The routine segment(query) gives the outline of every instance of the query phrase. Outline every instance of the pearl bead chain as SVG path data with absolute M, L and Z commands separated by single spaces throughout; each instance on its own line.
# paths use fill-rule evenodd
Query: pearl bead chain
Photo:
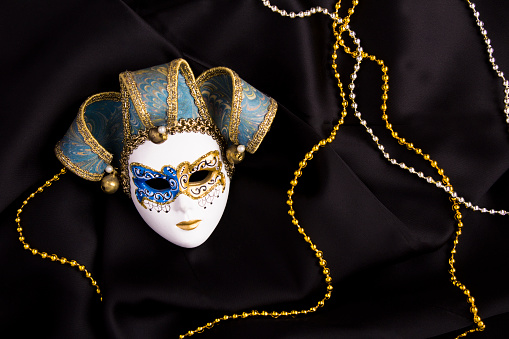
M 497 76 L 501 78 L 503 83 L 505 95 L 504 100 L 505 107 L 504 108 L 504 112 L 506 116 L 506 122 L 509 126 L 509 81 L 505 77 L 503 72 L 499 70 L 499 66 L 496 64 L 494 56 L 493 57 L 494 50 L 491 44 L 491 40 L 487 37 L 487 31 L 484 27 L 484 22 L 480 20 L 480 14 L 475 8 L 475 4 L 469 0 L 466 0 L 473 13 L 473 14 L 476 19 L 476 23 L 483 37 L 487 52 L 489 57 L 488 59 L 494 71 L 496 72 Z
M 367 125 L 367 121 L 363 119 L 361 114 L 358 110 L 358 105 L 355 100 L 356 96 L 354 92 L 355 86 L 355 81 L 363 59 L 362 54 L 363 50 L 360 44 L 360 40 L 356 36 L 355 32 L 347 25 L 345 27 L 357 48 L 356 64 L 354 66 L 354 72 L 350 75 L 351 81 L 348 87 L 350 90 L 349 98 L 351 99 L 351 106 L 354 110 L 354 115 L 359 119 L 360 123 L 371 137 L 386 160 L 393 165 L 397 166 L 415 175 L 429 183 L 434 185 L 438 188 L 442 189 L 453 197 L 457 199 L 459 203 L 463 204 L 468 208 L 483 213 L 488 213 L 493 215 L 497 214 L 502 215 L 508 215 L 509 211 L 489 209 L 475 205 L 455 192 L 450 190 L 451 189 L 440 181 L 433 180 L 435 179 L 430 176 L 425 176 L 423 172 L 417 171 L 412 167 L 407 166 L 404 162 L 399 162 L 395 159 L 391 158 L 390 154 L 386 151 L 384 146 L 379 142 L 379 138 L 375 135 L 372 129 Z
M 268 8 L 284 17 L 297 18 L 301 18 L 308 17 L 314 14 L 318 14 L 320 13 L 328 16 L 335 21 L 337 18 L 335 13 L 331 12 L 326 8 L 323 8 L 320 6 L 313 7 L 307 10 L 301 11 L 297 13 L 295 12 L 289 12 L 280 9 L 276 6 L 271 4 L 269 0 L 262 0 L 263 5 Z

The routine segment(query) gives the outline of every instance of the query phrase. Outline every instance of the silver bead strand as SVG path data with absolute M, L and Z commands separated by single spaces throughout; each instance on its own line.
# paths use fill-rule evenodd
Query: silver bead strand
M 509 81 L 505 77 L 503 72 L 499 70 L 499 66 L 496 64 L 494 56 L 493 57 L 494 50 L 491 44 L 491 41 L 487 35 L 487 31 L 484 27 L 484 22 L 480 20 L 480 13 L 475 8 L 475 3 L 471 2 L 470 0 L 466 0 L 474 15 L 476 22 L 484 41 L 489 58 L 488 59 L 494 71 L 496 72 L 497 76 L 501 78 L 503 83 L 505 95 L 504 100 L 504 113 L 506 117 L 506 122 L 509 126 Z
M 457 194 L 456 192 L 451 192 L 450 188 L 444 185 L 441 181 L 436 181 L 432 176 L 425 176 L 423 172 L 417 171 L 412 167 L 407 166 L 404 162 L 399 162 L 395 159 L 391 158 L 390 154 L 386 151 L 384 146 L 379 142 L 379 138 L 375 135 L 372 129 L 367 125 L 367 121 L 363 119 L 361 114 L 358 109 L 358 105 L 355 101 L 356 96 L 354 92 L 355 86 L 355 81 L 363 59 L 361 53 L 363 50 L 360 44 L 360 40 L 356 38 L 355 32 L 350 29 L 349 25 L 346 25 L 345 27 L 357 48 L 356 64 L 354 66 L 354 72 L 350 75 L 351 81 L 348 87 L 350 91 L 349 97 L 351 101 L 351 106 L 354 110 L 354 115 L 359 119 L 360 123 L 365 129 L 375 143 L 385 159 L 390 163 L 401 168 L 435 186 L 442 189 L 468 208 L 481 213 L 488 213 L 492 215 L 508 215 L 509 212 L 502 210 L 498 210 L 483 208 L 473 204 Z
M 308 17 L 314 14 L 323 14 L 329 16 L 332 20 L 336 20 L 336 15 L 334 12 L 330 12 L 327 8 L 323 8 L 320 6 L 313 7 L 307 10 L 301 11 L 297 13 L 295 12 L 287 12 L 286 10 L 282 10 L 276 6 L 271 4 L 269 0 L 262 0 L 263 5 L 268 8 L 284 17 L 289 17 L 293 19 L 296 18 L 303 18 Z

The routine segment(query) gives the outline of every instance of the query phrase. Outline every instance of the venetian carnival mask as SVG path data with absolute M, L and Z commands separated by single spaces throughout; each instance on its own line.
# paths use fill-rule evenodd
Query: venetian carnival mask
M 55 147 L 57 157 L 67 168 L 83 178 L 94 181 L 100 181 L 104 192 L 113 193 L 121 184 L 124 191 L 131 199 L 143 219 L 155 232 L 176 245 L 189 248 L 198 246 L 207 240 L 218 224 L 226 206 L 234 165 L 242 160 L 245 152 L 254 153 L 264 138 L 274 118 L 277 106 L 274 101 L 245 82 L 232 70 L 221 67 L 210 69 L 196 79 L 186 61 L 178 59 L 170 63 L 134 72 L 125 72 L 120 75 L 121 93 L 112 92 L 100 93 L 88 98 L 81 107 L 77 117 L 62 140 Z

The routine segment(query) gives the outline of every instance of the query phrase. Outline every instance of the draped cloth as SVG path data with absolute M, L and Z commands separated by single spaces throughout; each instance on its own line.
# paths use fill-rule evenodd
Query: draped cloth
M 315 143 L 328 135 L 339 117 L 341 100 L 331 66 L 333 38 L 330 19 L 323 15 L 294 20 L 276 15 L 256 0 L 178 1 L 151 0 L 59 1 L 50 2 L 10 2 L 2 7 L 3 83 L 0 102 L 2 147 L 0 155 L 4 176 L 0 198 L 0 316 L 3 332 L 45 338 L 173 338 L 226 314 L 251 310 L 286 311 L 310 308 L 325 294 L 325 285 L 316 258 L 287 215 L 286 194 L 298 164 Z M 350 111 L 334 142 L 318 152 L 305 168 L 293 198 L 297 219 L 327 260 L 334 286 L 332 297 L 316 313 L 298 317 L 256 318 L 226 321 L 196 336 L 208 338 L 452 338 L 474 325 L 465 296 L 449 282 L 448 261 L 455 224 L 447 193 L 387 162 Z M 32 247 L 76 260 L 87 267 L 102 289 L 104 302 L 100 302 L 89 282 L 78 270 L 30 255 L 19 242 L 14 218 L 23 200 L 62 168 L 52 149 L 74 119 L 81 103 L 91 94 L 118 90 L 118 73 L 166 63 L 182 56 L 197 74 L 212 67 L 226 66 L 279 103 L 278 113 L 262 145 L 237 166 L 225 214 L 212 236 L 197 249 L 182 249 L 167 242 L 145 224 L 125 195 L 104 196 L 97 183 L 86 181 L 70 173 L 29 202 L 21 216 L 24 235 Z M 488 63 L 487 51 L 468 5 L 461 0 L 361 0 L 350 22 L 365 50 L 384 60 L 389 69 L 390 85 L 387 115 L 395 130 L 438 162 L 458 193 L 472 202 L 488 209 L 509 209 L 509 135 L 503 112 L 503 87 Z M 509 218 L 462 209 L 464 226 L 456 257 L 456 275 L 471 291 L 487 328 L 471 338 L 505 338 L 509 316 L 508 263 Z M 390 155 L 432 176 L 430 165 L 396 143 L 384 127 L 380 112 L 382 79 L 378 65 L 364 61 L 355 85 L 359 110 Z M 507 42 L 509 2 L 476 4 L 495 50 L 494 55 L 501 69 L 509 73 L 509 49 Z M 352 59 L 340 52 L 337 62 L 345 87 L 353 67 Z M 307 9 L 300 1 L 282 0 L 273 3 L 288 10 Z M 312 3 L 333 10 L 334 4 L 328 0 L 317 0 Z

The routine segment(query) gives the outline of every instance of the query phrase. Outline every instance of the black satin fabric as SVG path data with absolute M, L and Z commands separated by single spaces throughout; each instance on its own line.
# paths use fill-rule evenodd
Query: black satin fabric
M 316 258 L 287 215 L 286 193 L 299 162 L 317 141 L 327 136 L 338 119 L 341 99 L 330 65 L 333 41 L 330 18 L 320 15 L 294 21 L 271 12 L 259 0 L 173 1 L 150 0 L 19 2 L 2 4 L 2 84 L 0 111 L 2 115 L 0 160 L 3 174 L 0 199 L 0 320 L 2 332 L 20 337 L 55 338 L 173 338 L 223 315 L 252 310 L 295 310 L 310 308 L 325 295 L 325 285 Z M 449 282 L 448 261 L 456 226 L 447 193 L 387 162 L 351 111 L 333 144 L 319 151 L 305 169 L 294 196 L 296 216 L 329 265 L 334 287 L 332 297 L 317 313 L 293 318 L 251 318 L 224 322 L 196 337 L 200 338 L 452 338 L 474 325 L 465 296 Z M 161 238 L 142 221 L 128 198 L 120 192 L 112 196 L 103 195 L 98 185 L 69 174 L 30 201 L 21 216 L 26 240 L 35 248 L 84 263 L 100 286 L 105 300 L 101 303 L 87 279 L 78 270 L 30 255 L 19 243 L 14 218 L 22 200 L 61 169 L 52 149 L 71 124 L 82 101 L 94 93 L 119 90 L 117 74 L 172 61 L 180 56 L 188 60 L 197 75 L 207 68 L 224 65 L 236 71 L 243 79 L 278 101 L 279 107 L 273 126 L 258 151 L 237 166 L 225 214 L 212 236 L 197 249 L 182 249 Z M 509 135 L 503 112 L 503 86 L 490 67 L 485 45 L 465 0 L 361 0 L 350 23 L 365 50 L 384 60 L 389 68 L 389 119 L 397 132 L 432 156 L 445 171 L 456 191 L 467 199 L 486 208 L 509 209 Z M 473 212 L 462 207 L 464 226 L 456 258 L 457 277 L 472 291 L 487 331 L 469 335 L 473 338 L 507 338 L 509 329 L 508 250 L 508 218 Z M 427 162 L 395 143 L 381 121 L 381 70 L 373 62 L 363 61 L 356 88 L 358 108 L 392 156 L 428 175 L 436 175 Z M 476 4 L 495 50 L 494 54 L 501 69 L 509 73 L 508 18 L 509 2 L 480 1 Z M 333 10 L 333 1 L 273 0 L 281 8 L 298 11 L 315 4 Z M 354 62 L 342 52 L 337 59 L 345 89 Z

